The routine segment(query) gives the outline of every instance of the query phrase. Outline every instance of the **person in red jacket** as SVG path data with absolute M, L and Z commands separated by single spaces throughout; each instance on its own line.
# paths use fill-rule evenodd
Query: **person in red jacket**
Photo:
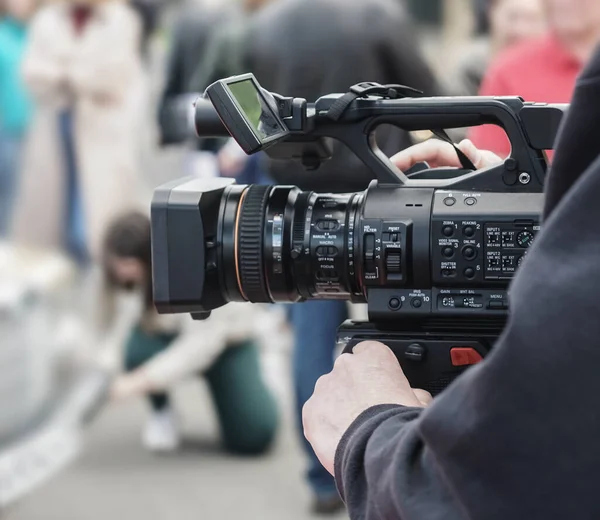
M 591 56 L 600 38 L 600 0 L 544 0 L 549 29 L 543 37 L 523 42 L 511 47 L 501 54 L 493 61 L 484 78 L 480 92 L 484 96 L 520 96 L 528 101 L 555 103 L 566 103 L 570 102 L 577 76 Z M 492 151 L 503 157 L 510 155 L 510 142 L 501 128 L 491 125 L 472 128 L 469 137 L 477 147 Z

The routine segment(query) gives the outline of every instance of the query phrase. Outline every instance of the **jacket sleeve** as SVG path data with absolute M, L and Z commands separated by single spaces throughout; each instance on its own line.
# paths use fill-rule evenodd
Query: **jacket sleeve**
M 29 31 L 29 38 L 22 65 L 22 74 L 24 83 L 33 96 L 44 99 L 60 94 L 65 85 L 69 56 L 61 54 L 55 43 L 56 19 L 50 7 L 41 10 L 33 19 Z
M 86 333 L 81 339 L 86 346 L 87 355 L 91 361 L 113 374 L 117 372 L 122 368 L 123 349 L 128 336 L 139 321 L 143 311 L 143 297 L 137 293 L 130 293 L 117 290 L 108 285 L 101 270 L 97 267 L 92 269 L 83 285 L 83 293 L 90 295 L 83 304 L 81 310 L 85 319 Z
M 68 69 L 70 83 L 78 94 L 84 96 L 97 96 L 120 100 L 125 96 L 134 78 L 141 74 L 141 24 L 139 19 L 131 9 L 125 5 L 116 4 L 105 14 L 109 20 L 104 27 L 93 44 L 78 47 Z
M 154 389 L 162 390 L 187 377 L 204 371 L 210 367 L 226 348 L 234 344 L 258 338 L 258 332 L 256 328 L 257 309 L 253 308 L 248 304 L 239 304 L 231 303 L 226 306 L 213 312 L 209 319 L 202 321 L 194 321 L 188 316 L 183 316 L 181 332 L 178 337 L 166 350 L 154 357 L 139 369 L 143 371 Z
M 595 483 L 598 479 L 597 434 L 600 429 L 600 414 L 595 412 L 600 391 L 598 339 L 600 335 L 600 261 L 600 204 L 600 141 L 597 127 L 591 128 L 600 111 L 600 52 L 593 67 L 579 80 L 574 99 L 575 110 L 568 114 L 547 190 L 556 195 L 559 184 L 564 196 L 547 207 L 544 224 L 510 288 L 511 311 L 505 330 L 485 360 L 462 375 L 425 410 L 419 413 L 396 406 L 367 410 L 346 432 L 336 455 L 336 478 L 353 518 L 375 520 L 393 518 L 402 520 L 543 518 L 547 520 L 570 518 L 599 518 L 600 508 Z M 564 133 L 583 122 L 593 134 L 582 140 L 577 133 Z M 571 183 L 558 183 L 560 179 L 575 179 Z M 579 113 L 581 100 L 585 105 L 585 113 Z
M 381 405 L 369 409 L 359 416 L 343 437 L 338 447 L 335 460 L 335 474 L 339 492 L 346 504 L 352 519 L 383 520 L 427 519 L 431 518 L 448 519 L 459 518 L 457 508 L 441 475 L 424 453 L 423 444 L 415 432 L 414 424 L 423 410 L 393 405 Z M 420 500 L 421 494 L 427 500 Z

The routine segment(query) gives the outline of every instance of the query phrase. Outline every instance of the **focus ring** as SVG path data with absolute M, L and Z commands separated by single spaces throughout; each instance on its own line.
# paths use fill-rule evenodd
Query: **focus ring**
M 239 266 L 241 289 L 248 301 L 255 303 L 271 303 L 268 293 L 263 268 L 264 264 L 263 253 L 263 237 L 267 202 L 271 186 L 253 185 L 248 188 L 241 206 L 238 233 L 239 255 Z

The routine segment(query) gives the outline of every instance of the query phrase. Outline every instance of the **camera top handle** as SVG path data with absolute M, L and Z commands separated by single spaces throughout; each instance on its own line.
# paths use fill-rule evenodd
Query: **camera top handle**
M 342 142 L 357 155 L 366 166 L 370 168 L 381 183 L 403 185 L 409 187 L 427 187 L 490 191 L 542 192 L 547 165 L 544 151 L 551 148 L 566 106 L 526 103 L 520 98 L 451 97 L 355 98 L 340 115 L 338 111 L 340 95 L 321 97 L 315 104 L 315 124 L 310 134 L 315 137 L 331 137 Z M 505 130 L 511 144 L 511 155 L 500 165 L 480 171 L 461 171 L 442 169 L 421 171 L 417 178 L 410 178 L 393 165 L 389 158 L 378 148 L 375 138 L 376 129 L 383 124 L 393 125 L 407 131 L 461 128 L 493 123 Z M 333 107 L 335 115 L 333 119 L 329 116 Z

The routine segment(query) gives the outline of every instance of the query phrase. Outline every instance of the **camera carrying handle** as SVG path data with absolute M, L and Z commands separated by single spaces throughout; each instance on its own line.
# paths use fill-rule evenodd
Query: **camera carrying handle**
M 542 192 L 547 166 L 544 150 L 552 148 L 553 141 L 565 111 L 565 106 L 527 103 L 518 97 L 503 98 L 464 97 L 446 98 L 355 98 L 334 121 L 329 116 L 331 108 L 339 105 L 340 96 L 327 96 L 318 100 L 315 106 L 315 124 L 310 133 L 315 137 L 328 137 L 341 141 L 368 167 L 372 170 L 379 181 L 386 184 L 398 184 L 410 187 L 430 187 L 488 191 L 493 190 L 531 192 Z M 443 169 L 430 172 L 420 172 L 419 178 L 410 178 L 393 165 L 389 158 L 378 148 L 375 138 L 376 129 L 383 124 L 392 125 L 407 131 L 460 128 L 489 124 L 497 125 L 506 132 L 512 147 L 511 155 L 501 165 L 481 171 L 467 171 L 473 168 L 466 168 L 457 176 L 455 168 L 451 173 Z

